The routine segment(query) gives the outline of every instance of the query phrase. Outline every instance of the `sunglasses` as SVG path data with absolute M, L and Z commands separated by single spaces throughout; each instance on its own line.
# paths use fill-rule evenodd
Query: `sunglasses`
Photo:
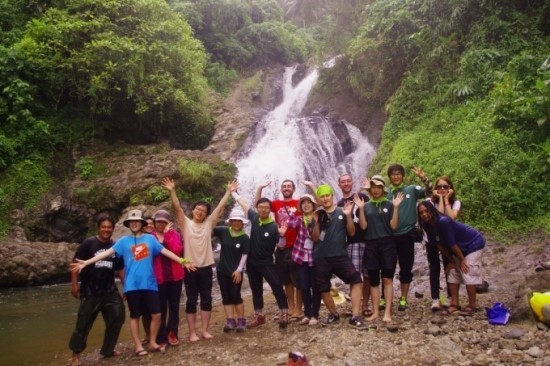
M 440 190 L 441 189 L 449 189 L 450 187 L 450 185 L 438 185 L 437 184 L 436 189 Z

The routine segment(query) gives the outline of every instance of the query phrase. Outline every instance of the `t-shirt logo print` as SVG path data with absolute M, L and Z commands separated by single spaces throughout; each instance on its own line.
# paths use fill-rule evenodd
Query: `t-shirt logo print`
M 147 245 L 145 243 L 141 243 L 131 247 L 134 256 L 134 260 L 137 261 L 141 260 L 148 257 L 149 256 L 148 249 Z

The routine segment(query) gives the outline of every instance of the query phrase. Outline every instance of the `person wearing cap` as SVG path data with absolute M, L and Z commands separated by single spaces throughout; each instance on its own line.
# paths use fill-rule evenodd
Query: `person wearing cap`
M 314 213 L 316 206 L 316 200 L 311 194 L 304 194 L 299 201 L 299 209 L 302 213 L 301 217 L 295 215 L 296 208 L 291 209 L 286 223 L 282 223 L 283 232 L 287 227 L 292 228 L 297 230 L 297 237 L 290 257 L 297 266 L 297 273 L 304 306 L 304 318 L 298 323 L 301 325 L 314 325 L 318 324 L 321 296 L 314 284 L 314 277 L 313 240 L 311 236 L 314 224 Z
M 93 267 L 87 268 L 80 273 L 80 287 L 78 283 L 79 274 L 71 271 L 71 294 L 80 301 L 77 317 L 76 325 L 69 342 L 69 348 L 73 351 L 72 358 L 67 365 L 76 366 L 81 364 L 79 355 L 85 349 L 88 335 L 98 314 L 101 312 L 105 323 L 105 332 L 100 354 L 106 357 L 117 356 L 121 353 L 115 350 L 120 331 L 125 319 L 125 311 L 122 296 L 115 283 L 115 274 L 124 282 L 124 265 L 121 258 L 111 255 Z M 99 254 L 112 247 L 113 243 L 111 239 L 115 223 L 111 216 L 103 214 L 97 218 L 97 235 L 87 238 L 77 249 L 73 259 L 87 260 Z
M 292 319 L 301 319 L 304 315 L 302 310 L 303 302 L 297 275 L 297 269 L 293 264 L 291 255 L 297 236 L 297 230 L 293 228 L 288 227 L 280 237 L 275 253 L 275 265 L 285 288 L 285 292 L 288 300 L 289 309 L 289 313 Z M 281 184 L 280 191 L 283 199 L 275 199 L 271 201 L 271 210 L 275 217 L 275 221 L 279 227 L 286 222 L 291 210 L 293 210 L 296 216 L 302 215 L 298 209 L 298 200 L 293 198 L 296 188 L 294 181 L 286 178 Z M 261 198 L 263 189 L 271 185 L 272 181 L 268 180 L 259 186 L 256 192 L 255 203 Z
M 271 202 L 268 198 L 262 197 L 256 203 L 256 210 L 252 209 L 245 199 L 240 196 L 236 191 L 231 194 L 235 200 L 247 215 L 251 223 L 250 240 L 250 252 L 247 261 L 247 272 L 253 300 L 254 312 L 254 317 L 248 325 L 248 328 L 254 328 L 263 325 L 266 321 L 263 312 L 264 303 L 263 296 L 263 280 L 265 279 L 270 286 L 275 297 L 280 312 L 279 317 L 279 324 L 280 328 L 286 328 L 290 321 L 287 298 L 280 277 L 273 261 L 273 254 L 280 237 L 278 227 L 270 215 L 271 209 Z
M 368 281 L 367 274 L 364 270 L 363 264 L 365 247 L 365 231 L 360 228 L 359 221 L 359 207 L 354 207 L 352 214 L 355 227 L 355 235 L 347 237 L 348 248 L 347 246 L 348 255 L 357 271 L 361 273 L 363 277 L 362 300 L 362 313 L 364 316 L 368 316 L 372 315 L 368 305 L 370 297 L 370 282 Z M 353 202 L 356 194 L 360 196 L 366 203 L 370 198 L 365 194 L 360 192 L 354 194 L 353 189 L 353 181 L 352 176 L 348 173 L 342 173 L 338 179 L 338 185 L 342 193 L 342 197 L 337 203 L 337 207 L 344 207 L 346 202 Z
M 397 251 L 395 238 L 393 234 L 399 223 L 399 207 L 403 200 L 403 193 L 399 192 L 391 203 L 386 196 L 387 190 L 384 178 L 378 174 L 371 178 L 368 188 L 371 199 L 367 202 L 357 195 L 354 200 L 355 204 L 360 208 L 359 223 L 365 234 L 366 245 L 365 250 L 365 266 L 371 286 L 371 294 L 373 305 L 373 313 L 366 321 L 378 320 L 380 310 L 378 305 L 381 297 L 380 284 L 381 277 L 384 285 L 384 295 L 387 302 L 384 311 L 383 322 L 391 322 L 391 307 L 393 299 L 393 279 L 397 262 Z
M 479 310 L 476 300 L 476 285 L 482 284 L 482 256 L 485 246 L 485 239 L 478 231 L 441 213 L 430 202 L 421 202 L 418 206 L 417 210 L 420 223 L 426 232 L 430 245 L 435 245 L 449 261 L 446 267 L 448 285 L 451 293 L 451 304 L 444 312 L 444 316 L 459 311 L 459 289 L 460 283 L 465 283 L 469 303 L 467 307 L 463 309 L 463 315 L 470 315 Z
M 315 222 L 311 237 L 315 243 L 314 249 L 315 271 L 315 284 L 329 312 L 328 318 L 323 323 L 328 324 L 339 321 L 339 316 L 333 299 L 330 293 L 332 275 L 334 274 L 351 287 L 352 316 L 349 323 L 359 329 L 366 329 L 361 314 L 362 280 L 361 274 L 356 270 L 347 253 L 347 236 L 355 235 L 355 227 L 352 216 L 353 202 L 348 202 L 342 207 L 337 207 L 334 200 L 332 187 L 323 183 L 316 189 L 317 202 L 321 206 L 315 213 Z
M 148 352 L 143 348 L 139 336 L 139 318 L 146 313 L 151 314 L 151 323 L 149 352 L 165 352 L 165 346 L 159 345 L 156 341 L 161 319 L 158 288 L 153 269 L 153 257 L 161 254 L 193 271 L 196 266 L 186 258 L 181 258 L 162 246 L 153 235 L 143 233 L 143 229 L 147 224 L 140 210 L 130 210 L 123 224 L 130 229 L 131 235 L 123 236 L 109 249 L 87 260 L 78 260 L 70 265 L 72 271 L 78 273 L 87 266 L 103 260 L 115 254 L 123 258 L 124 262 L 125 278 L 123 288 L 127 301 L 130 314 L 130 327 L 132 339 L 134 343 L 136 357 L 146 356 Z
M 237 332 L 243 332 L 246 328 L 246 320 L 244 316 L 244 304 L 241 295 L 242 279 L 242 275 L 250 249 L 250 237 L 244 232 L 244 227 L 248 222 L 242 211 L 238 209 L 234 209 L 227 220 L 228 226 L 215 226 L 213 234 L 219 238 L 221 247 L 219 260 L 216 271 L 226 318 L 226 324 L 223 328 L 223 332 L 229 332 L 234 330 Z
M 218 221 L 229 198 L 231 192 L 235 191 L 238 187 L 236 179 L 227 183 L 225 194 L 213 211 L 209 203 L 202 201 L 195 202 L 192 206 L 192 218 L 187 218 L 176 193 L 176 186 L 172 179 L 165 177 L 162 181 L 161 185 L 170 192 L 171 202 L 176 214 L 177 223 L 184 236 L 185 253 L 197 267 L 197 271 L 186 273 L 184 281 L 187 298 L 185 310 L 189 332 L 189 339 L 192 343 L 200 340 L 196 332 L 196 324 L 197 304 L 200 296 L 201 320 L 201 337 L 206 340 L 214 337 L 208 332 L 212 309 L 213 268 L 214 260 L 211 235 Z
M 430 196 L 432 192 L 432 185 L 426 174 L 421 168 L 413 167 L 412 172 L 423 182 L 424 187 L 417 185 L 405 185 L 404 180 L 405 174 L 405 170 L 403 166 L 399 164 L 393 164 L 388 167 L 387 174 L 391 182 L 387 194 L 387 198 L 391 201 L 399 192 L 403 193 L 404 198 L 402 203 L 399 208 L 399 225 L 394 232 L 396 239 L 398 262 L 399 266 L 400 294 L 398 307 L 398 311 L 405 311 L 408 307 L 408 302 L 407 297 L 413 277 L 412 270 L 414 263 L 414 243 L 422 241 L 422 235 L 420 231 L 416 226 L 417 222 L 417 216 L 416 209 L 417 201 Z M 383 307 L 383 303 L 379 304 Z
M 168 344 L 175 346 L 179 344 L 178 332 L 180 319 L 179 314 L 179 309 L 185 271 L 183 270 L 182 266 L 174 262 L 163 256 L 156 256 L 153 261 L 154 271 L 158 286 L 161 311 L 161 322 L 157 338 L 157 343 L 162 344 Z M 181 238 L 177 230 L 172 227 L 170 214 L 167 210 L 160 209 L 154 213 L 152 218 L 153 222 L 153 230 L 151 233 L 163 246 L 178 256 L 183 255 L 183 246 Z M 150 318 L 144 315 L 143 320 L 147 335 L 149 327 L 145 323 L 150 322 Z M 146 337 L 146 341 L 150 338 Z

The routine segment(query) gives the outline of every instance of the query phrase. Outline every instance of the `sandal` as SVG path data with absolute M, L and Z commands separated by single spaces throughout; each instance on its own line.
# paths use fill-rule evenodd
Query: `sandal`
M 147 355 L 148 355 L 148 353 L 145 349 L 141 349 L 141 350 L 135 352 L 135 355 L 138 357 L 143 357 Z
M 441 314 L 445 316 L 448 316 L 460 311 L 460 309 L 459 307 L 454 305 L 450 305 L 447 309 L 443 310 Z
M 150 350 L 148 351 L 154 353 L 156 352 L 165 353 L 166 349 L 166 345 L 160 345 L 155 348 L 148 349 Z
M 371 310 L 367 309 L 363 309 L 362 314 L 365 317 L 369 317 L 374 314 L 373 313 Z
M 475 313 L 480 311 L 480 309 L 481 308 L 477 307 L 466 306 L 463 310 L 459 312 L 459 315 L 464 316 L 473 316 L 474 314 Z

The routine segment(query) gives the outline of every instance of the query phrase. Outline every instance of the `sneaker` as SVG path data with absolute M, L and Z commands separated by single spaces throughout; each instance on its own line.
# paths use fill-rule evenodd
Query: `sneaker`
M 358 315 L 350 318 L 349 323 L 351 325 L 358 329 L 367 329 L 367 327 L 362 318 Z
M 386 306 L 386 302 L 384 298 L 381 298 L 379 304 L 379 310 L 384 310 Z
M 168 335 L 168 341 L 169 345 L 174 346 L 175 346 L 179 345 L 179 341 L 178 336 L 174 331 L 170 331 Z
M 244 318 L 239 318 L 238 320 L 237 318 L 236 332 L 239 333 L 244 332 L 246 328 L 246 319 Z
M 226 324 L 223 328 L 223 332 L 228 332 L 232 331 L 236 329 L 236 323 L 235 319 L 231 318 L 228 318 L 226 322 Z
M 441 310 L 441 304 L 439 299 L 434 299 L 431 306 L 431 310 L 432 312 L 436 312 L 440 310 Z
M 308 325 L 311 326 L 316 326 L 319 322 L 317 318 L 312 317 L 309 321 Z
M 284 313 L 279 316 L 279 321 L 278 321 L 280 329 L 281 328 L 286 328 L 290 322 L 290 317 L 288 313 Z
M 322 322 L 322 325 L 326 325 L 325 326 L 339 321 L 340 318 L 338 313 L 333 314 L 331 313 L 330 312 L 326 319 Z
M 300 325 L 308 325 L 310 321 L 311 320 L 307 317 L 303 317 L 298 323 Z
M 405 297 L 401 297 L 399 301 L 398 310 L 399 311 L 405 311 L 408 307 L 408 303 L 406 298 Z
M 262 325 L 266 323 L 265 317 L 264 315 L 256 314 L 255 313 L 253 320 L 247 326 L 247 328 L 254 328 Z

